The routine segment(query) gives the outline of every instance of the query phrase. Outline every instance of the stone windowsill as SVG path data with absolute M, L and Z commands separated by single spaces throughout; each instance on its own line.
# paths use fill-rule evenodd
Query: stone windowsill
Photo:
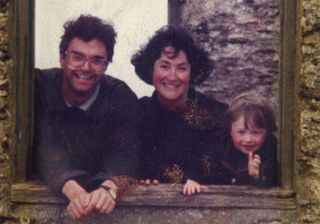
M 250 186 L 235 186 L 211 185 L 200 194 L 189 196 L 188 197 L 181 194 L 182 185 L 164 184 L 146 187 L 144 186 L 138 186 L 134 192 L 128 196 L 122 198 L 118 203 L 118 204 L 126 206 L 154 206 L 179 207 L 230 208 L 239 208 L 272 209 L 296 209 L 295 198 L 294 192 L 290 190 L 284 190 L 280 188 L 273 188 L 263 189 Z M 16 203 L 47 204 L 65 204 L 68 202 L 54 196 L 46 186 L 35 183 L 18 183 L 12 185 L 11 192 L 11 202 Z

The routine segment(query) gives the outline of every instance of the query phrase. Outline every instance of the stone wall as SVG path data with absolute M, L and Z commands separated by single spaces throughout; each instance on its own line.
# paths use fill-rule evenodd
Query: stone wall
M 277 106 L 278 94 L 279 59 L 280 23 L 280 13 L 279 0 L 264 0 L 260 1 L 242 0 L 217 0 L 213 1 L 203 0 L 188 0 L 183 4 L 182 11 L 182 25 L 186 26 L 194 35 L 197 42 L 204 47 L 204 49 L 210 53 L 212 59 L 215 63 L 215 67 L 213 72 L 209 79 L 202 84 L 199 89 L 206 94 L 224 102 L 229 102 L 235 97 L 241 93 L 245 93 L 250 92 L 254 94 L 260 94 L 271 99 L 273 104 Z
M 156 223 L 240 223 L 316 223 L 320 223 L 320 183 L 319 179 L 320 171 L 320 101 L 320 58 L 320 0 L 297 0 L 299 7 L 297 49 L 297 71 L 295 77 L 295 111 L 294 115 L 296 128 L 295 133 L 296 162 L 294 182 L 297 195 L 297 201 L 299 217 L 292 216 L 293 212 L 288 209 L 256 209 L 252 208 L 218 209 L 187 208 L 132 206 L 119 207 L 113 215 L 107 218 L 96 216 L 84 223 L 131 223 Z M 227 102 L 238 93 L 244 91 L 252 91 L 269 95 L 276 100 L 277 85 L 279 70 L 279 15 L 278 0 L 230 0 L 226 1 L 198 0 L 185 0 L 186 5 L 182 13 L 182 21 L 194 34 L 198 41 L 210 51 L 217 53 L 218 57 L 213 57 L 217 66 L 211 80 L 202 86 L 201 90 Z M 12 0 L 0 0 L 0 223 L 33 223 L 72 223 L 66 216 L 64 204 L 57 204 L 39 203 L 32 201 L 27 203 L 10 201 L 10 188 L 12 177 L 15 152 L 13 132 L 15 111 L 11 101 L 13 93 L 12 83 L 13 65 L 12 61 L 13 55 L 9 55 L 11 35 L 13 31 L 13 15 L 10 15 L 9 6 L 16 2 Z M 216 22 L 221 21 L 221 26 L 216 27 L 207 23 L 209 19 Z M 234 56 L 235 51 L 242 51 L 243 55 Z M 254 77 L 253 81 L 246 80 L 249 76 Z M 229 84 L 224 82 L 227 75 Z M 209 84 L 214 82 L 213 89 Z M 227 85 L 236 85 L 231 87 Z M 223 8 L 224 12 L 220 13 Z
M 13 153 L 12 135 L 13 131 L 13 125 L 12 121 L 13 115 L 13 110 L 10 99 L 11 90 L 13 90 L 9 88 L 12 86 L 11 79 L 13 69 L 12 56 L 8 54 L 10 49 L 9 42 L 10 39 L 9 32 L 13 28 L 9 26 L 9 0 L 0 0 L 0 224 L 3 219 L 1 216 L 8 216 L 9 209 L 10 189 L 10 185 L 12 169 L 11 165 Z
M 297 159 L 298 163 L 297 178 L 296 176 L 297 184 L 298 200 L 300 207 L 300 223 L 320 223 L 320 135 L 320 28 L 320 0 L 303 0 L 299 11 L 301 15 L 300 26 L 301 37 L 300 54 L 301 64 L 300 75 L 297 84 L 297 88 L 299 95 L 298 101 L 299 103 L 299 111 L 297 111 L 297 117 L 300 123 L 298 124 L 297 135 L 299 138 L 300 147 L 298 147 Z

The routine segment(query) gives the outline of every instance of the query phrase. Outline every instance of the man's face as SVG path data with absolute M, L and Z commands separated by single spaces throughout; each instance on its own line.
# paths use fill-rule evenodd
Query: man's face
M 98 82 L 99 82 L 107 68 L 107 51 L 104 44 L 100 41 L 94 39 L 90 41 L 86 42 L 79 38 L 75 37 L 75 38 L 71 40 L 69 45 L 65 53 L 60 55 L 60 65 L 64 72 L 63 79 L 63 91 L 66 96 L 64 97 L 68 98 L 68 95 L 78 96 L 91 96 Z
M 161 103 L 179 106 L 187 101 L 187 97 L 190 79 L 191 66 L 184 51 L 179 51 L 177 55 L 172 47 L 166 47 L 157 61 L 156 59 L 153 69 L 153 84 L 158 94 L 159 99 Z
M 267 132 L 265 128 L 259 128 L 252 126 L 248 125 L 250 126 L 247 128 L 245 127 L 243 114 L 237 120 L 232 123 L 231 128 L 231 135 L 234 146 L 243 153 L 246 154 L 252 153 L 260 149 L 264 143 L 266 136 Z

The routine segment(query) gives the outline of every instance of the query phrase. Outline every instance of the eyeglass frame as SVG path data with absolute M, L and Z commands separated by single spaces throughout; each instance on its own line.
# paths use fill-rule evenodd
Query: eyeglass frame
M 101 71 L 105 69 L 108 64 L 108 63 L 107 59 L 101 56 L 85 57 L 82 53 L 78 52 L 71 51 L 71 52 L 66 51 L 64 52 L 66 56 L 69 56 L 70 60 L 76 64 L 77 63 L 79 63 L 79 65 L 73 67 L 76 69 L 79 69 L 83 67 L 87 61 L 89 64 L 89 66 L 91 70 Z M 95 64 L 94 60 L 96 59 L 101 59 L 100 64 Z M 80 56 L 81 58 L 81 62 L 76 60 L 74 56 Z M 92 69 L 91 65 L 101 68 L 96 69 Z

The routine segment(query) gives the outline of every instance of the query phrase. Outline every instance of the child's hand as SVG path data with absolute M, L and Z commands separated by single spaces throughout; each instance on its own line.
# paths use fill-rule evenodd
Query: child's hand
M 207 186 L 201 185 L 197 182 L 190 179 L 189 178 L 183 188 L 183 191 L 182 191 L 184 195 L 191 195 L 196 193 L 200 193 L 202 189 L 207 189 Z
M 254 179 L 258 179 L 260 175 L 259 172 L 259 168 L 261 163 L 260 156 L 256 154 L 254 156 L 253 153 L 249 153 L 248 156 L 248 170 L 249 176 L 253 177 Z

